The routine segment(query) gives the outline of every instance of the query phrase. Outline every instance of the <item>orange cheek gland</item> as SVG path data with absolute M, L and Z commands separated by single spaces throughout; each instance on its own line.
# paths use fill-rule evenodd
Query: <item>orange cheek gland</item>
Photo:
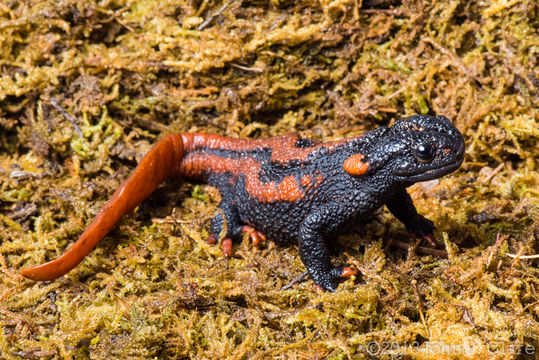
M 355 154 L 346 160 L 343 165 L 343 169 L 348 173 L 352 175 L 359 176 L 364 175 L 367 171 L 369 167 L 369 164 L 363 162 L 362 160 L 365 156 L 362 154 Z

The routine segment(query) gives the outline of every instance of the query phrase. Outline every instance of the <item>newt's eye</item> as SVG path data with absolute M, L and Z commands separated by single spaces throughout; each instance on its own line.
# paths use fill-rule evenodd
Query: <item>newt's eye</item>
M 435 153 L 434 149 L 433 148 L 430 144 L 420 144 L 415 148 L 413 153 L 415 158 L 421 163 L 424 163 L 432 161 L 434 157 Z

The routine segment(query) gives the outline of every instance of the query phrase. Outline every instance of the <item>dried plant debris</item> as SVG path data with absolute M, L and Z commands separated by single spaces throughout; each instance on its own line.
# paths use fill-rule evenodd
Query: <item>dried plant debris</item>
M 537 163 L 539 156 L 539 5 L 534 0 L 444 1 L 205 1 L 106 0 L 102 1 L 3 1 L 0 8 L 0 359 L 92 358 L 229 359 L 536 359 L 539 353 L 539 179 Z M 260 250 L 245 242 L 235 245 L 232 259 L 224 261 L 217 247 L 206 244 L 208 221 L 220 197 L 214 188 L 177 180 L 164 185 L 132 214 L 126 217 L 82 264 L 58 281 L 35 283 L 22 278 L 17 270 L 54 258 L 68 248 L 111 194 L 155 141 L 169 132 L 200 131 L 255 138 L 292 132 L 323 140 L 353 135 L 416 112 L 449 116 L 466 137 L 467 155 L 462 170 L 443 179 L 413 186 L 410 191 L 420 211 L 435 221 L 443 251 L 422 253 L 422 244 L 413 244 L 410 252 L 394 247 L 408 240 L 404 228 L 383 210 L 370 223 L 341 237 L 338 245 L 346 249 L 336 261 L 355 264 L 362 275 L 341 283 L 336 293 L 318 293 L 307 277 L 295 246 L 280 248 L 270 242 Z

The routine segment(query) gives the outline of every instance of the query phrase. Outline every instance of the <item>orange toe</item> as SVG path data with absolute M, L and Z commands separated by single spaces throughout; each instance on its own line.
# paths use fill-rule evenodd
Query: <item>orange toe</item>
M 437 247 L 437 245 L 432 234 L 428 234 L 428 235 L 423 236 L 423 239 L 427 241 L 432 247 Z
M 354 267 L 344 267 L 340 276 L 342 278 L 347 277 L 354 276 L 358 274 L 358 270 Z
M 266 236 L 262 233 L 258 231 L 257 231 L 252 227 L 246 225 L 242 227 L 241 231 L 248 234 L 252 242 L 255 246 L 259 246 L 260 245 L 266 241 Z
M 210 244 L 215 244 L 217 241 L 218 240 L 214 237 L 216 236 L 210 235 L 206 240 L 207 243 Z
M 223 238 L 221 242 L 223 256 L 228 258 L 229 257 L 232 255 L 232 240 L 229 238 Z

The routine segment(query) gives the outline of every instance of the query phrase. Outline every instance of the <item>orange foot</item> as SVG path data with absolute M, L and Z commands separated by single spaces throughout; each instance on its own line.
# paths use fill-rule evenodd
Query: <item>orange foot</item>
M 256 231 L 253 227 L 245 225 L 241 229 L 242 232 L 247 233 L 250 238 L 252 242 L 255 246 L 259 246 L 260 245 L 266 241 L 266 236 L 262 233 L 258 231 Z

